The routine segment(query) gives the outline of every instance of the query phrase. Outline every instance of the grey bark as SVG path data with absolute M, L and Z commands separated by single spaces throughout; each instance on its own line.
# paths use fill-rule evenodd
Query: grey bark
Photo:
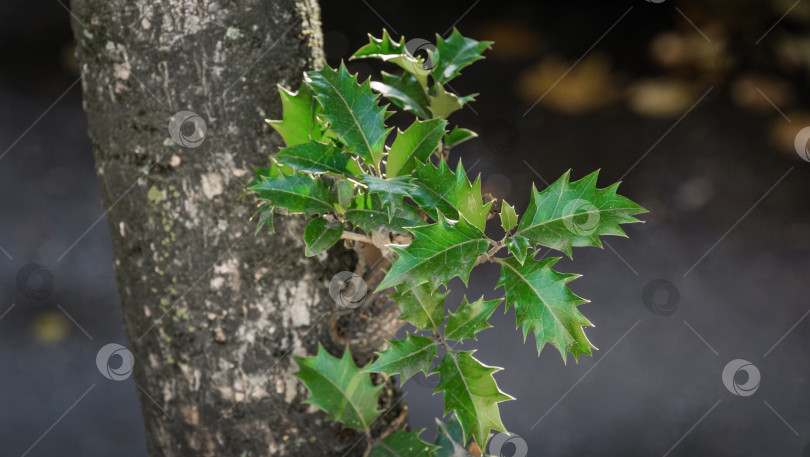
M 124 313 L 124 325 L 135 360 L 134 376 L 145 420 L 149 452 L 154 456 L 285 456 L 360 455 L 367 449 L 362 436 L 327 421 L 322 413 L 303 402 L 307 390 L 290 374 L 296 370 L 292 355 L 313 355 L 320 340 L 335 354 L 346 344 L 352 345 L 363 364 L 391 327 L 375 322 L 373 337 L 362 331 L 364 315 L 351 317 L 339 312 L 328 294 L 328 280 L 339 271 L 357 269 L 357 254 L 342 247 L 333 248 L 326 259 L 304 258 L 301 238 L 303 219 L 292 217 L 276 218 L 276 235 L 253 235 L 255 224 L 248 221 L 256 204 L 243 191 L 252 174 L 251 165 L 264 165 L 280 141 L 262 120 L 282 115 L 275 84 L 297 89 L 303 70 L 323 65 L 318 5 L 314 0 L 134 0 L 72 0 L 73 25 L 91 139 L 113 238 L 117 277 Z M 174 142 L 167 127 L 173 114 L 185 110 L 197 113 L 207 126 L 205 138 L 197 148 L 182 147 Z M 377 427 L 389 427 L 403 423 L 405 408 L 397 403 L 398 393 L 389 386 L 385 401 L 395 406 Z M 391 316 L 391 311 L 378 309 L 378 316 Z

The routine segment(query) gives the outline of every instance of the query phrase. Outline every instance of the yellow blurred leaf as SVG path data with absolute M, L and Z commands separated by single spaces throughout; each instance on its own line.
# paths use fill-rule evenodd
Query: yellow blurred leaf
M 528 103 L 534 103 L 542 98 L 539 103 L 551 109 L 575 115 L 603 108 L 619 98 L 618 82 L 612 72 L 611 61 L 606 55 L 595 53 L 588 56 L 571 69 L 573 63 L 556 57 L 548 57 L 520 74 L 517 87 L 518 95 Z

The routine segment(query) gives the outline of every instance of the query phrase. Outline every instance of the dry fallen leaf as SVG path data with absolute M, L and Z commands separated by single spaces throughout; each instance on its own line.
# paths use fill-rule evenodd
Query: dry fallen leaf
M 505 61 L 512 61 L 536 57 L 543 49 L 543 41 L 539 32 L 534 28 L 524 23 L 515 21 L 492 21 L 480 26 L 476 34 L 496 43 L 487 53 L 487 58 Z
M 628 89 L 628 105 L 630 109 L 638 114 L 651 117 L 675 117 L 684 113 L 695 101 L 698 94 L 693 85 L 685 81 L 676 79 L 657 79 L 643 80 L 635 83 Z
M 572 68 L 573 63 L 556 57 L 548 57 L 520 74 L 517 87 L 518 95 L 528 103 L 538 102 L 549 108 L 569 114 L 580 114 L 605 107 L 619 98 L 618 84 L 612 70 L 611 60 L 606 55 L 596 53 L 588 56 Z

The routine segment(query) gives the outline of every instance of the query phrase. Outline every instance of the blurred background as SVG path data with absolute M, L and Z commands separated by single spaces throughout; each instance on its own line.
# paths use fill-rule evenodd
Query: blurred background
M 810 456 L 810 323 L 807 290 L 810 260 L 810 155 L 793 143 L 810 118 L 810 2 L 791 0 L 544 2 L 510 0 L 453 2 L 351 0 L 322 3 L 326 56 L 333 67 L 386 26 L 394 35 L 431 40 L 456 26 L 468 37 L 496 41 L 486 59 L 465 70 L 451 88 L 460 94 L 480 93 L 476 101 L 450 120 L 480 133 L 480 138 L 453 149 L 451 163 L 462 157 L 471 174 L 482 175 L 484 190 L 525 210 L 532 181 L 541 188 L 571 168 L 574 179 L 600 168 L 600 186 L 622 179 L 621 193 L 650 210 L 645 223 L 627 227 L 630 239 L 608 238 L 604 249 L 580 249 L 558 269 L 583 274 L 570 288 L 592 302 L 579 308 L 595 325 L 587 334 L 600 351 L 566 365 L 551 347 L 538 356 L 532 338 L 525 345 L 511 313 L 495 315 L 478 342 L 468 345 L 484 363 L 506 368 L 496 377 L 503 390 L 519 399 L 501 406 L 505 426 L 527 443 L 529 456 L 643 456 L 740 455 Z M 3 455 L 146 456 L 140 408 L 131 379 L 120 383 L 100 382 L 94 359 L 99 348 L 110 341 L 125 344 L 112 264 L 112 251 L 88 138 L 67 11 L 57 0 L 4 0 L 0 6 L 0 385 L 0 439 Z M 435 379 L 418 377 L 404 385 L 412 427 L 432 440 L 443 401 L 432 395 Z M 762 379 L 751 396 L 734 395 L 721 381 L 722 369 L 735 358 L 749 361 Z M 496 296 L 497 269 L 482 265 L 473 274 L 470 290 L 453 283 L 452 301 Z M 381 69 L 373 62 L 350 62 L 349 69 L 367 76 Z M 750 369 L 733 378 L 739 386 L 757 377 Z M 511 457 L 520 447 L 508 443 L 500 452 Z

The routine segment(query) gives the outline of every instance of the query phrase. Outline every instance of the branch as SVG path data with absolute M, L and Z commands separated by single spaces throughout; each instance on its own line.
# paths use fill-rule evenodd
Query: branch
M 368 244 L 373 244 L 371 237 L 361 234 L 353 232 L 348 232 L 344 231 L 341 236 L 342 239 L 344 239 L 362 242 Z

